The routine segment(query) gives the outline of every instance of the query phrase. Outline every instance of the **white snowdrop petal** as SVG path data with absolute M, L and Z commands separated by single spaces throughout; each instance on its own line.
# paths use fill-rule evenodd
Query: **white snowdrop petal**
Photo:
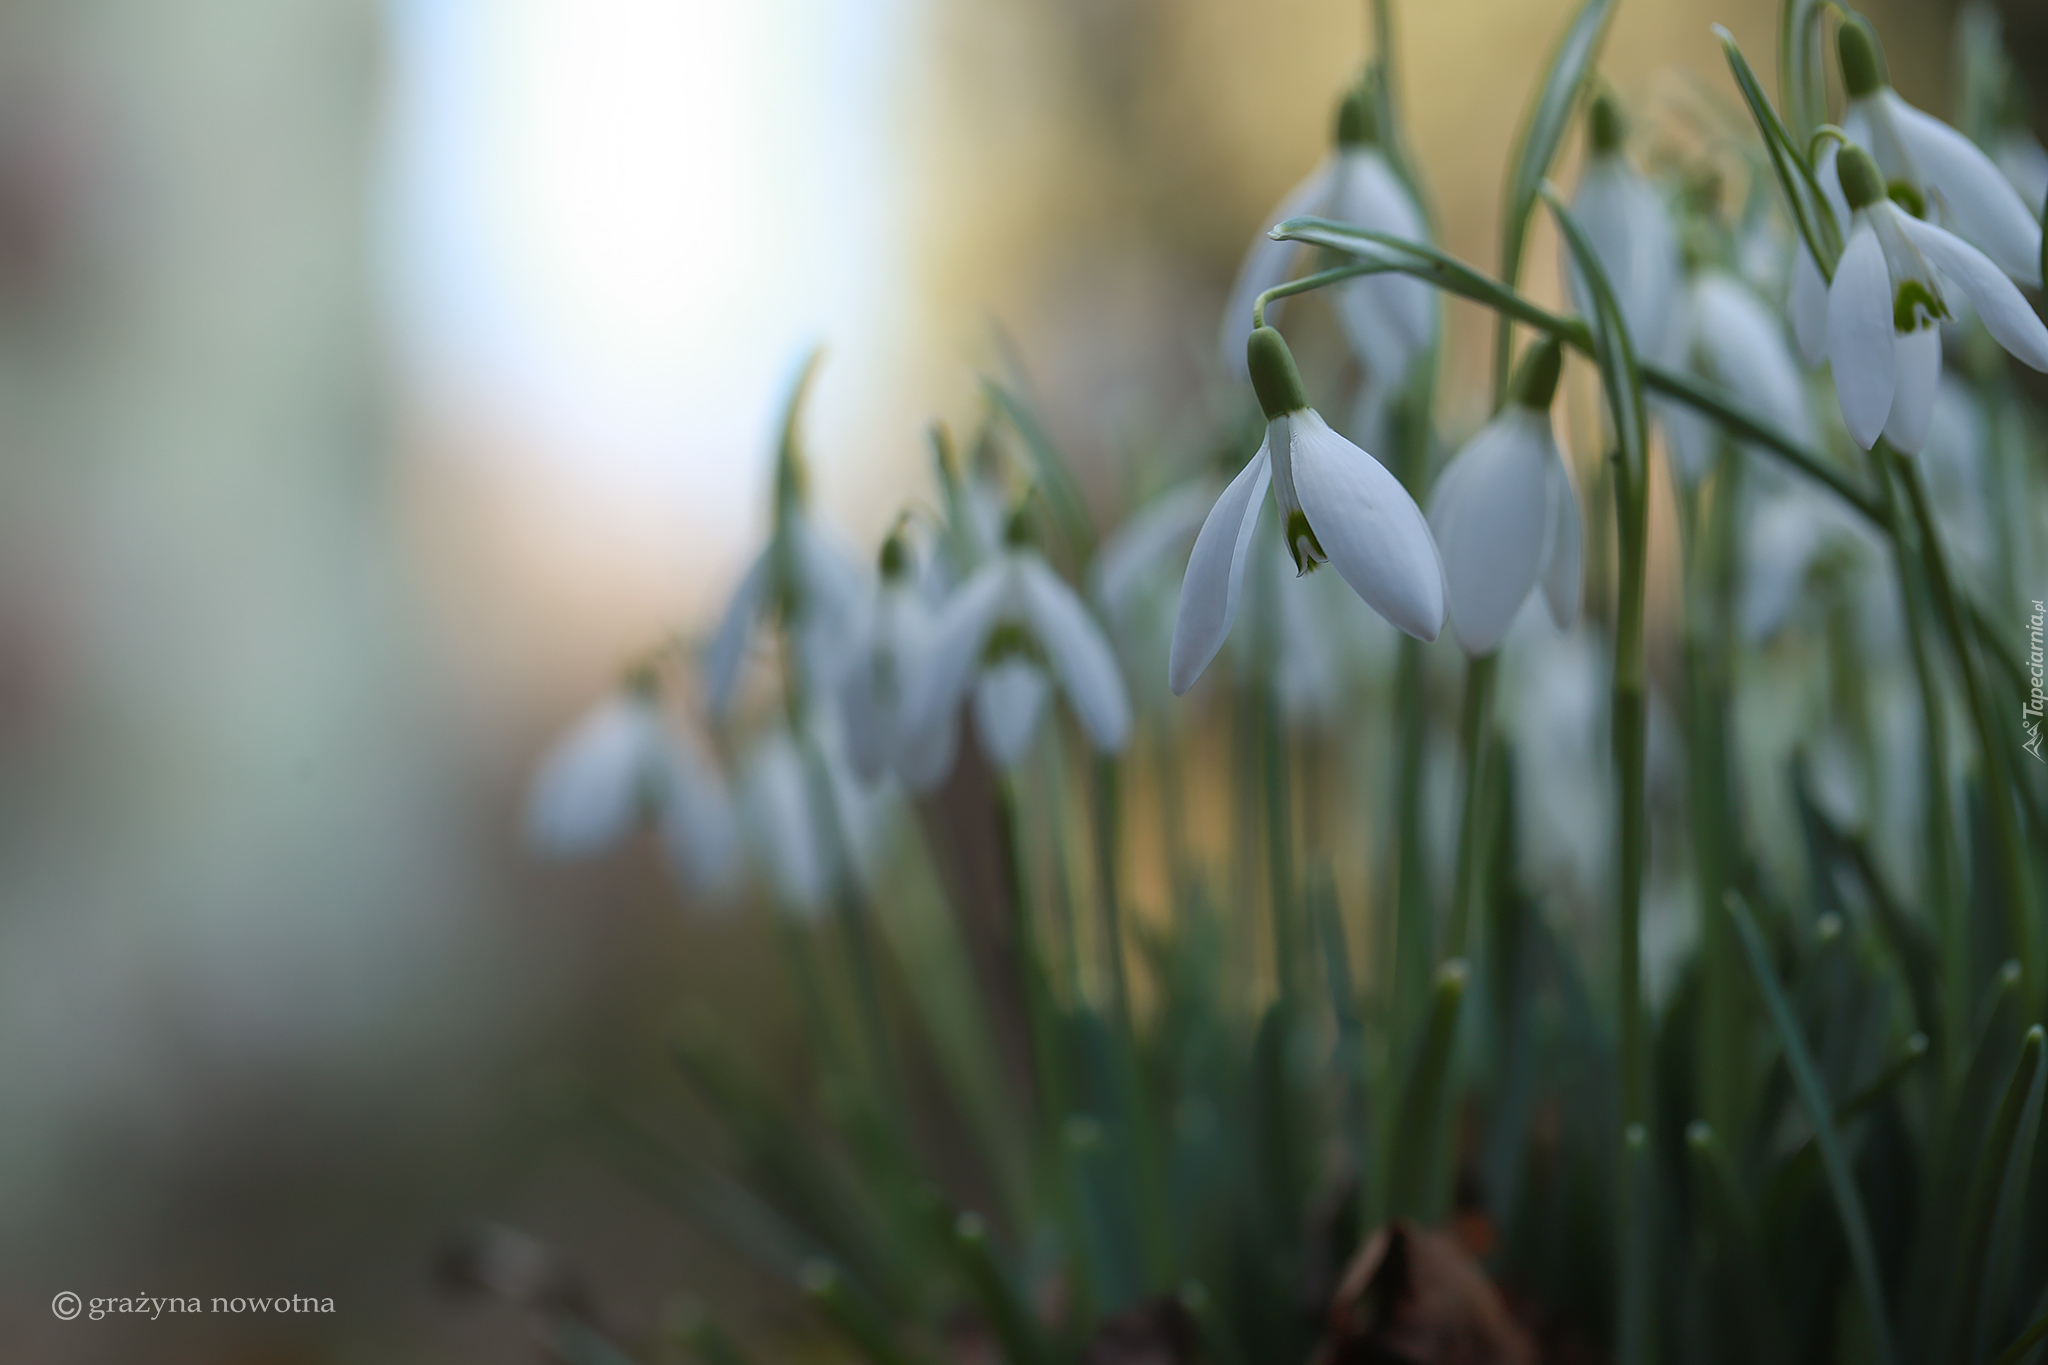
M 812 919 L 821 914 L 830 893 L 830 856 L 814 815 L 804 763 L 796 744 L 787 734 L 776 733 L 758 745 L 749 763 L 743 793 L 749 840 L 754 859 L 784 909 Z
M 918 733 L 928 726 L 949 723 L 961 702 L 987 640 L 1003 613 L 1012 606 L 1014 575 L 1008 562 L 1000 557 L 981 568 L 949 598 L 934 620 L 926 645 L 907 669 L 899 718 L 900 734 Z
M 1174 695 L 1183 694 L 1214 658 L 1229 633 L 1241 593 L 1246 553 L 1272 475 L 1269 447 L 1262 443 L 1255 456 L 1227 487 L 1210 512 L 1196 538 L 1182 586 L 1169 659 L 1169 683 Z
M 1427 642 L 1436 639 L 1445 617 L 1444 571 L 1426 519 L 1400 482 L 1378 461 L 1334 432 L 1312 408 L 1290 415 L 1292 481 L 1303 512 L 1329 562 L 1360 597 L 1398 628 Z
M 667 789 L 659 825 L 662 845 L 672 872 L 687 890 L 708 900 L 728 897 L 737 887 L 741 869 L 739 824 L 724 784 L 687 742 L 672 736 L 665 756 Z
M 1935 193 L 1961 236 L 1969 240 L 2010 276 L 2030 285 L 2040 285 L 2041 229 L 2032 212 L 1986 153 L 1953 127 L 1917 109 L 1888 90 L 1883 94 L 1895 131 L 1916 169 Z
M 1461 646 L 1474 658 L 1497 650 L 1516 614 L 1538 580 L 1546 538 L 1552 519 L 1548 464 L 1555 462 L 1546 415 L 1514 403 L 1452 457 L 1432 499 L 1428 519 L 1448 581 L 1450 622 Z
M 1301 244 L 1271 240 L 1266 231 L 1287 218 L 1322 214 L 1329 205 L 1330 186 L 1335 167 L 1335 158 L 1326 158 L 1264 218 L 1244 258 L 1226 304 L 1220 332 L 1220 357 L 1225 375 L 1248 380 L 1247 343 L 1252 327 L 1252 309 L 1260 294 L 1287 281 Z M 1267 322 L 1277 323 L 1279 309 L 1268 309 Z
M 1894 381 L 1892 291 L 1884 256 L 1875 231 L 1860 220 L 1846 247 L 1829 290 L 1828 317 L 1828 351 L 1840 408 L 1849 432 L 1863 449 L 1871 449 L 1881 432 L 1893 401 Z
M 753 630 L 763 611 L 771 568 L 769 556 L 765 551 L 756 558 L 736 587 L 705 657 L 707 707 L 713 717 L 722 717 L 730 707 Z
M 792 517 L 788 533 L 791 537 L 801 616 L 798 641 L 808 683 L 821 693 L 829 693 L 852 660 L 858 642 L 865 634 L 870 592 L 852 555 L 803 514 Z
M 1901 213 L 1899 220 L 1909 237 L 1931 264 L 1963 291 L 1991 335 L 2014 356 L 2036 370 L 2048 371 L 2048 330 L 2016 286 L 1987 255 L 1952 233 Z
M 1019 555 L 1017 565 L 1022 610 L 1083 727 L 1098 748 L 1107 751 L 1121 750 L 1128 737 L 1131 716 L 1129 699 L 1114 653 L 1099 627 L 1075 593 L 1037 555 Z
M 1882 434 L 1896 449 L 1907 454 L 1916 454 L 1924 444 L 1931 424 L 1941 371 L 1941 346 L 1939 328 L 1929 325 L 1906 334 L 1895 334 L 1895 392 Z
M 1333 292 L 1333 304 L 1350 343 L 1381 384 L 1399 385 L 1413 355 L 1428 345 L 1437 331 L 1434 291 L 1424 282 L 1400 273 L 1365 277 L 1342 284 Z M 1427 226 L 1411 195 L 1376 148 L 1366 147 L 1342 153 L 1332 188 L 1331 218 L 1412 241 L 1427 241 Z
M 1801 356 L 1809 367 L 1817 367 L 1826 356 L 1827 330 L 1828 285 L 1811 255 L 1802 244 L 1795 246 L 1790 279 L 1788 308 L 1792 318 L 1795 337 Z
M 1577 620 L 1582 597 L 1583 529 L 1577 490 L 1569 468 L 1560 452 L 1551 469 L 1549 481 L 1549 512 L 1551 520 L 1542 579 L 1543 592 L 1551 617 L 1560 630 L 1570 630 Z
M 848 763 L 861 782 L 872 784 L 884 775 L 894 743 L 895 717 L 882 698 L 879 675 L 886 662 L 880 656 L 887 646 L 871 636 L 857 657 L 845 670 L 837 687 Z
M 1621 154 L 1594 156 L 1582 175 L 1573 210 L 1613 288 L 1632 342 L 1647 355 L 1662 339 L 1680 265 L 1675 231 L 1657 190 L 1636 173 Z M 1579 271 L 1566 252 L 1565 268 L 1576 309 L 1583 315 L 1590 314 L 1590 300 Z
M 2013 128 L 1998 136 L 1992 154 L 1994 162 L 2026 206 L 2042 205 L 2048 199 L 2048 150 L 2028 132 L 2018 128 Z
M 1691 292 L 1694 333 L 1711 375 L 1747 406 L 1785 434 L 1804 443 L 1811 438 L 1811 423 L 1803 387 L 1778 320 L 1747 286 L 1725 273 L 1709 270 L 1696 281 Z
M 1051 685 L 1040 668 L 1022 659 L 1011 656 L 984 670 L 975 684 L 972 706 L 978 735 L 989 759 L 998 769 L 1009 770 L 1022 760 L 1034 733 Z
M 1815 177 L 1839 230 L 1845 230 L 1852 217 L 1845 194 L 1841 187 L 1836 162 L 1839 146 L 1831 139 L 1824 143 L 1815 163 Z M 1845 118 L 1844 130 L 1850 141 L 1862 146 L 1872 145 L 1869 124 L 1853 106 Z
M 591 855 L 618 843 L 637 821 L 662 744 L 662 725 L 650 702 L 634 696 L 613 695 L 587 712 L 549 751 L 536 774 L 529 795 L 525 823 L 528 840 L 540 853 L 567 858 Z
M 894 758 L 896 774 L 913 792 L 925 792 L 937 786 L 952 771 L 956 757 L 959 726 L 956 713 L 949 711 L 923 727 L 900 735 Z
M 1219 492 L 1208 478 L 1196 478 L 1177 485 L 1139 510 L 1099 547 L 1090 569 L 1096 598 L 1111 617 L 1122 615 L 1149 574 L 1160 565 L 1177 545 L 1196 536 Z

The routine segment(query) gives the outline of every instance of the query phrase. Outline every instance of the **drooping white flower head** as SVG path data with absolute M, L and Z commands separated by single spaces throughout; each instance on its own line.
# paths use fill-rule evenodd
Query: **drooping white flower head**
M 1554 622 L 1565 630 L 1576 620 L 1581 591 L 1582 529 L 1576 491 L 1552 430 L 1550 407 L 1562 363 L 1557 343 L 1545 339 L 1524 360 L 1511 398 L 1498 415 L 1451 458 L 1433 486 L 1428 520 L 1441 556 L 1448 588 L 1450 622 L 1463 649 L 1474 658 L 1496 651 L 1525 600 L 1540 585 Z
M 904 695 L 902 743 L 926 742 L 929 729 L 952 726 L 970 687 L 977 733 L 988 757 L 1000 768 L 1011 767 L 1024 756 L 1055 680 L 1067 697 L 1088 738 L 1103 752 L 1119 751 L 1128 740 L 1131 718 L 1129 699 L 1111 647 L 1084 604 L 1027 541 L 1023 516 L 1013 516 L 1004 549 L 959 587 L 940 610 Z
M 1958 130 L 1908 104 L 1890 87 L 1881 50 L 1865 22 L 1851 19 L 1838 29 L 1837 44 L 1847 102 L 1841 126 L 1851 141 L 1870 150 L 1885 187 L 1901 186 L 1944 226 L 1983 253 L 2000 269 L 2022 283 L 2040 286 L 2041 230 L 2035 208 L 2023 200 L 1990 157 Z
M 949 715 L 943 724 L 914 728 L 905 724 L 904 709 L 909 678 L 928 647 L 933 620 L 908 549 L 900 533 L 892 531 L 881 548 L 877 596 L 866 616 L 866 631 L 854 649 L 837 690 L 849 765 L 858 779 L 871 785 L 892 772 L 913 789 L 923 790 L 937 783 L 952 766 L 957 729 Z
M 525 821 L 528 842 L 545 855 L 563 858 L 589 857 L 615 846 L 644 821 L 655 823 L 671 868 L 688 889 L 714 896 L 732 890 L 738 871 L 734 817 L 724 784 L 693 744 L 662 722 L 652 687 L 637 679 L 592 708 L 552 747 L 539 768 L 529 792 Z
M 1804 444 L 1812 439 L 1812 422 L 1800 373 L 1787 344 L 1782 322 L 1744 282 L 1723 269 L 1710 267 L 1695 274 L 1682 293 L 1673 316 L 1674 350 L 1688 367 L 1737 397 L 1743 405 L 1784 434 Z M 1719 437 L 1711 420 L 1682 404 L 1660 401 L 1657 411 L 1680 475 L 1694 484 L 1705 474 Z
M 1589 117 L 1589 153 L 1573 203 L 1573 211 L 1614 291 L 1628 333 L 1640 352 L 1650 356 L 1662 342 L 1681 273 L 1680 242 L 1661 193 L 1629 163 L 1625 152 L 1626 124 L 1615 102 L 1604 92 L 1594 98 Z M 1577 268 L 1567 252 L 1564 265 L 1575 306 L 1582 316 L 1591 316 L 1590 296 Z
M 1418 242 L 1428 241 L 1428 228 L 1417 203 L 1385 157 L 1368 95 L 1362 86 L 1351 90 L 1339 105 L 1333 151 L 1269 214 L 1268 225 L 1299 216 L 1325 217 Z M 1347 340 L 1365 370 L 1367 395 L 1389 395 L 1402 386 L 1414 357 L 1435 342 L 1438 306 L 1430 286 L 1407 275 L 1393 273 L 1356 278 L 1333 286 L 1329 296 Z M 1273 240 L 1261 231 L 1248 250 L 1230 294 L 1221 329 L 1221 357 L 1225 372 L 1243 377 L 1254 303 L 1261 293 L 1288 281 L 1300 250 L 1298 242 Z M 1278 322 L 1279 301 L 1265 311 L 1269 322 Z
M 705 656 L 707 703 L 713 718 L 723 718 L 734 699 L 749 646 L 759 626 L 779 621 L 789 629 L 802 682 L 814 695 L 830 696 L 852 653 L 854 643 L 863 633 L 868 594 L 854 558 L 811 518 L 807 504 L 807 471 L 798 444 L 796 424 L 817 360 L 815 353 L 798 377 L 787 404 L 775 471 L 774 518 L 769 543 L 740 579 Z
M 1840 150 L 1834 162 L 1851 220 L 1848 240 L 1827 293 L 1827 349 L 1842 414 L 1851 436 L 1866 450 L 1882 435 L 1905 454 L 1917 452 L 1927 436 L 1942 367 L 1938 323 L 1953 316 L 1943 293 L 1946 281 L 1968 298 L 1990 334 L 2013 355 L 2037 370 L 2048 371 L 2048 332 L 2013 283 L 1986 255 L 1951 233 L 1912 216 L 1887 197 L 1878 166 L 1861 148 L 1850 146 Z
M 1328 562 L 1363 600 L 1397 627 L 1423 640 L 1435 640 L 1445 618 L 1444 571 L 1426 520 L 1404 487 L 1380 462 L 1332 430 L 1308 403 L 1292 355 L 1277 331 L 1263 326 L 1253 332 L 1247 346 L 1250 375 L 1269 422 L 1263 444 L 1214 505 L 1198 534 L 1183 583 L 1169 665 L 1169 682 L 1176 695 L 1185 692 L 1219 651 L 1234 621 L 1253 535 L 1269 483 L 1279 508 L 1283 540 L 1300 574 Z

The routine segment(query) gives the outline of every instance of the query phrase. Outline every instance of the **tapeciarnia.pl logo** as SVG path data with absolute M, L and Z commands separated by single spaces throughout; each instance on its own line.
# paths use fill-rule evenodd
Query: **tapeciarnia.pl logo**
M 2029 624 L 2030 649 L 2027 667 L 2030 678 L 2030 696 L 2024 704 L 2022 720 L 2027 737 L 2022 747 L 2038 761 L 2048 761 L 2043 759 L 2041 727 L 2044 705 L 2048 698 L 2044 693 L 2044 652 L 2043 646 L 2044 618 L 2048 618 L 2048 609 L 2040 598 L 2031 602 L 2033 609 Z

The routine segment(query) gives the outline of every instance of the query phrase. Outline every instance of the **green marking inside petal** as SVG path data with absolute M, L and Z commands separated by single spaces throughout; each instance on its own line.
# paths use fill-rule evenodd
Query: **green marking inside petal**
M 1288 515 L 1285 529 L 1287 546 L 1297 568 L 1298 575 L 1306 575 L 1328 559 L 1303 511 L 1296 510 Z
M 1944 303 L 1925 283 L 1917 280 L 1909 280 L 1899 287 L 1894 301 L 1894 328 L 1897 333 L 1909 333 L 1944 320 L 1949 320 L 1951 316 Z

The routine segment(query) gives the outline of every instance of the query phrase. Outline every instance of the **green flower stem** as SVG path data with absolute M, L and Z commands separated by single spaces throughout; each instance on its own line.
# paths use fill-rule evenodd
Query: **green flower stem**
M 1020 974 L 1040 1112 L 1041 1136 L 1049 1145 L 1070 1099 L 1048 982 L 1031 923 L 1029 888 L 1023 864 L 1023 842 L 1020 811 L 1011 777 L 999 774 L 996 779 L 1001 870 L 1006 891 L 1008 945 Z
M 1287 730 L 1280 716 L 1276 691 L 1268 680 L 1260 685 L 1261 775 L 1264 796 L 1266 860 L 1269 883 L 1270 919 L 1276 986 L 1280 999 L 1292 1010 L 1299 1000 L 1299 954 L 1296 929 L 1296 891 L 1294 871 L 1290 757 Z
M 1483 871 L 1489 855 L 1483 845 L 1484 830 L 1480 827 L 1485 810 L 1491 765 L 1486 762 L 1493 696 L 1498 669 L 1498 653 L 1468 660 L 1460 739 L 1465 760 L 1465 801 L 1461 818 L 1446 953 L 1449 957 L 1466 957 L 1473 898 L 1484 884 Z
M 1926 608 L 1892 481 L 1881 456 L 1873 452 L 1869 463 L 1882 500 L 1881 527 L 1891 541 L 1901 600 L 1906 614 L 1906 638 L 1921 703 L 1926 795 L 1927 846 L 1926 893 L 1934 908 L 1941 939 L 1944 1069 L 1950 1087 L 1961 1079 L 1971 1021 L 1969 967 L 1971 957 L 1968 909 L 1962 886 L 1960 848 L 1949 791 L 1947 729 L 1940 684 L 1927 644 Z
M 1999 857 L 2013 950 L 2025 973 L 2023 989 L 2032 1015 L 2039 1016 L 2045 993 L 2034 923 L 2034 902 L 2028 855 L 2021 842 L 2010 753 L 1992 714 L 1993 709 L 1976 661 L 1976 652 L 1952 583 L 1940 537 L 1916 465 L 1907 457 L 1889 450 L 1916 524 L 1929 585 L 1960 670 L 1967 706 L 1973 721 L 1984 767 L 1995 842 Z

